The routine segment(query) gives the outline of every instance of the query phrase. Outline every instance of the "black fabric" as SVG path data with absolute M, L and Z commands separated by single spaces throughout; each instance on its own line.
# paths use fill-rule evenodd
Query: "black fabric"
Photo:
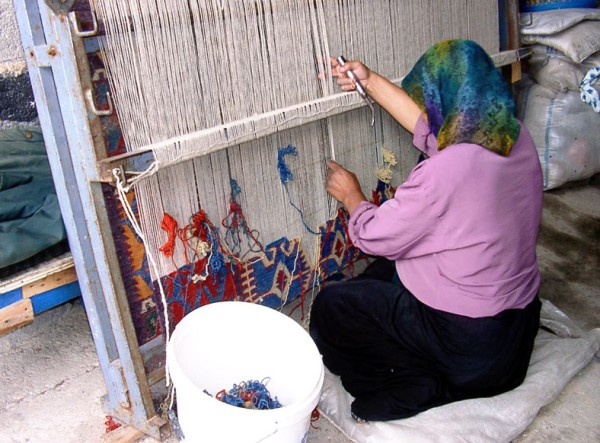
M 362 419 L 382 421 L 409 417 L 433 407 L 464 399 L 492 396 L 512 389 L 521 384 L 525 377 L 538 328 L 541 305 L 538 297 L 524 309 L 507 310 L 492 317 L 470 318 L 433 309 L 418 301 L 402 284 L 397 277 L 393 262 L 379 258 L 367 268 L 363 274 L 350 281 L 326 283 L 315 299 L 311 313 L 310 332 L 322 355 L 324 363 L 332 373 L 340 375 L 343 386 L 356 399 L 352 404 L 352 412 Z
M 64 240 L 57 244 L 49 247 L 27 259 L 5 267 L 0 268 L 0 280 L 8 279 L 26 271 L 28 271 L 32 268 L 52 259 L 58 258 L 70 251 L 70 248 L 67 240 Z

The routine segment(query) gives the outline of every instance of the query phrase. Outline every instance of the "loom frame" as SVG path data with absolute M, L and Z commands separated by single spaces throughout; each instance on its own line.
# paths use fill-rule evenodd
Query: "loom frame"
M 133 427 L 159 440 L 163 440 L 168 433 L 167 423 L 158 416 L 151 397 L 149 377 L 146 373 L 142 351 L 137 341 L 115 251 L 99 178 L 97 163 L 104 155 L 104 145 L 97 110 L 87 97 L 93 91 L 83 36 L 75 32 L 66 10 L 54 8 L 44 0 L 14 0 L 14 6 L 45 143 L 59 201 L 98 358 L 107 389 L 107 395 L 103 398 L 105 411 L 120 422 Z
M 163 376 L 160 371 L 148 372 L 145 364 L 164 347 L 161 339 L 156 339 L 140 347 L 135 332 L 116 254 L 101 188 L 103 182 L 112 181 L 106 176 L 107 164 L 111 170 L 114 162 L 106 158 L 104 143 L 97 110 L 93 101 L 93 88 L 88 65 L 85 39 L 90 34 L 79 30 L 77 22 L 69 19 L 69 13 L 74 1 L 40 0 L 13 0 L 31 82 L 57 193 L 66 228 L 85 307 L 107 391 L 104 401 L 105 412 L 125 424 L 137 429 L 158 440 L 163 440 L 168 435 L 168 424 L 158 416 L 151 397 L 150 386 Z M 516 49 L 518 38 L 518 3 L 514 0 L 498 0 L 500 24 L 506 25 L 501 49 Z M 518 62 L 524 55 L 521 50 L 499 55 L 498 65 L 506 65 Z M 128 155 L 115 160 L 126 167 L 131 164 Z M 356 107 L 365 105 L 358 100 Z

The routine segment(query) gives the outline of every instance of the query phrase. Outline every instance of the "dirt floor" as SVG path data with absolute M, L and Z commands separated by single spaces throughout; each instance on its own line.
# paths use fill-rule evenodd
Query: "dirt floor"
M 77 301 L 68 303 L 36 317 L 33 323 L 0 338 L 0 442 L 99 442 L 106 439 L 105 415 L 100 401 L 106 391 L 82 303 Z M 539 243 L 540 266 L 543 274 L 542 297 L 551 301 L 586 331 L 600 325 L 600 178 L 545 193 L 543 225 Z M 600 354 L 571 381 L 555 401 L 543 408 L 528 429 L 517 439 L 515 443 L 560 442 L 588 443 L 600 441 Z M 328 442 L 343 443 L 350 441 L 322 417 L 310 431 L 308 443 Z M 155 441 L 147 437 L 140 440 L 145 443 Z M 168 441 L 176 442 L 172 436 Z

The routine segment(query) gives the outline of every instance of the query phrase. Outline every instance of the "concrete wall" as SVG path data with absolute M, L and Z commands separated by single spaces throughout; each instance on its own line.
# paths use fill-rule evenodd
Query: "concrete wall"
M 0 0 L 0 129 L 22 123 L 34 122 L 37 117 L 34 100 L 30 84 L 20 37 L 15 17 L 12 0 Z
M 0 0 L 0 64 L 9 70 L 12 65 L 16 68 L 24 65 L 24 55 L 16 21 L 14 11 L 12 0 Z

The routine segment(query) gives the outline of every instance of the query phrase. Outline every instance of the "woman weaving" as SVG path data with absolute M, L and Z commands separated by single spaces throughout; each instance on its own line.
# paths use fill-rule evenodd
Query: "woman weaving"
M 427 409 L 462 399 L 491 396 L 516 388 L 525 378 L 539 322 L 540 302 L 537 296 L 540 280 L 536 257 L 536 243 L 542 208 L 542 177 L 536 150 L 527 130 L 514 118 L 514 105 L 508 87 L 483 49 L 471 40 L 450 40 L 434 45 L 419 60 L 399 88 L 358 61 L 348 62 L 342 67 L 332 60 L 332 71 L 343 91 L 354 90 L 354 81 L 345 74 L 351 69 L 371 97 L 413 135 L 413 143 L 426 157 L 397 189 L 394 197 L 378 207 L 367 201 L 354 174 L 332 161 L 328 163 L 327 191 L 347 208 L 350 215 L 349 232 L 354 245 L 377 258 L 361 275 L 349 281 L 327 283 L 317 296 L 312 307 L 310 330 L 328 368 L 340 377 L 344 387 L 355 399 L 352 405 L 353 418 L 365 420 L 389 420 L 409 417 Z

